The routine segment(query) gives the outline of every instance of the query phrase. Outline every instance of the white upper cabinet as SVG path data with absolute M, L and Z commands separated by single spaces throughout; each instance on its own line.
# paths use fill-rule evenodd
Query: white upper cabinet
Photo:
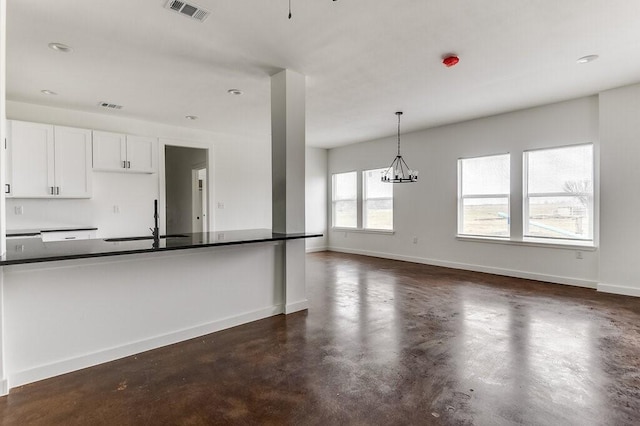
M 8 170 L 11 186 L 9 196 L 20 198 L 91 198 L 91 134 L 90 130 L 19 121 L 9 121 Z
M 136 136 L 100 131 L 93 131 L 93 169 L 96 171 L 111 171 L 145 173 L 155 173 L 157 170 L 157 150 L 158 143 L 157 138 Z

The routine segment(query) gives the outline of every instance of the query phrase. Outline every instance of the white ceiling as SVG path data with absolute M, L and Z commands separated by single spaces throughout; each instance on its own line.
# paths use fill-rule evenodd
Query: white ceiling
M 118 115 L 270 141 L 270 75 L 288 67 L 307 76 L 307 145 L 326 148 L 393 135 L 396 130 L 395 110 L 404 110 L 402 128 L 404 132 L 597 93 L 602 90 L 640 81 L 640 0 L 292 0 L 293 19 L 287 20 L 288 0 L 197 0 L 193 2 L 213 12 L 203 24 L 164 9 L 167 0 L 8 0 L 7 99 L 11 100 Z M 444 53 L 457 53 L 461 60 L 456 67 L 446 68 L 440 63 Z M 59 42 L 72 46 L 75 51 L 66 55 L 47 48 L 49 42 Z M 97 106 L 99 100 L 125 105 L 121 111 L 105 111 Z M 597 61 L 579 66 L 575 59 L 590 54 L 601 55 Z M 231 87 L 245 91 L 241 97 L 226 94 Z M 42 88 L 58 92 L 58 96 L 42 95 Z M 193 122 L 185 120 L 187 114 L 201 117 Z

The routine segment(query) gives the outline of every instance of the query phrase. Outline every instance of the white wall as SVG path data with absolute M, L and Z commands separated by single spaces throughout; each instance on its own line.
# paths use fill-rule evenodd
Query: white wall
M 402 153 L 409 166 L 420 171 L 419 183 L 394 185 L 394 213 L 395 233 L 391 235 L 357 232 L 329 231 L 329 246 L 331 250 L 359 253 L 453 267 L 592 287 L 596 286 L 598 279 L 598 251 L 583 251 L 583 259 L 576 259 L 575 250 L 557 248 L 464 241 L 456 240 L 457 216 L 457 158 L 511 152 L 512 186 L 521 185 L 522 151 L 530 149 L 593 142 L 598 147 L 598 98 L 594 96 L 571 101 L 450 125 L 409 134 L 402 135 Z M 395 136 L 383 139 L 329 150 L 329 175 L 340 172 L 387 167 L 395 155 Z M 521 205 L 521 200 L 512 198 L 511 203 L 516 206 Z M 393 129 L 394 117 L 390 112 L 390 130 Z M 418 244 L 413 243 L 413 237 L 418 237 Z
M 11 101 L 7 101 L 7 115 L 9 119 L 39 122 L 178 140 L 206 143 L 214 149 L 214 206 L 220 203 L 225 207 L 214 209 L 214 222 L 217 230 L 271 228 L 271 188 L 270 137 L 266 134 L 263 140 L 250 139 L 241 133 L 233 136 L 121 117 L 117 113 L 105 114 L 90 113 Z M 98 237 L 128 235 L 146 233 L 153 224 L 153 199 L 158 198 L 158 176 L 94 172 L 94 197 L 89 200 L 7 200 L 7 225 L 9 229 L 37 226 L 76 225 L 93 225 L 99 228 Z M 22 205 L 25 213 L 21 216 L 16 216 L 13 209 L 17 205 Z M 113 213 L 113 205 L 119 205 L 120 213 Z
M 306 197 L 305 214 L 306 232 L 323 233 L 324 237 L 319 238 L 306 239 L 306 248 L 307 252 L 314 251 L 322 251 L 326 249 L 328 240 L 327 231 L 327 167 L 328 151 L 325 149 L 306 147 L 306 165 L 305 170 L 306 190 L 305 188 Z
M 640 192 L 638 188 L 640 181 L 640 84 L 602 92 L 600 96 L 601 173 L 601 244 L 599 289 L 616 293 L 640 296 L 640 264 L 639 260 L 640 248 Z

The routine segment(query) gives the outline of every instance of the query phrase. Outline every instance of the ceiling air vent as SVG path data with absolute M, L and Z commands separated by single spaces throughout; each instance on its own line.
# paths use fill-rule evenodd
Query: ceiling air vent
M 118 110 L 123 108 L 123 106 L 107 102 L 99 102 L 98 106 L 109 109 L 113 109 Z
M 210 12 L 192 3 L 188 3 L 184 1 L 176 0 L 169 0 L 166 5 L 165 8 L 181 14 L 181 15 L 203 22 L 210 14 Z

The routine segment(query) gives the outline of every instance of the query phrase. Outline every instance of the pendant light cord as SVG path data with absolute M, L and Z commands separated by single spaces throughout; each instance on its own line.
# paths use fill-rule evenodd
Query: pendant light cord
M 398 156 L 400 156 L 400 118 L 402 113 L 396 113 L 398 117 Z
M 289 0 L 289 10 L 288 19 L 291 19 L 292 18 L 291 7 L 291 0 Z

